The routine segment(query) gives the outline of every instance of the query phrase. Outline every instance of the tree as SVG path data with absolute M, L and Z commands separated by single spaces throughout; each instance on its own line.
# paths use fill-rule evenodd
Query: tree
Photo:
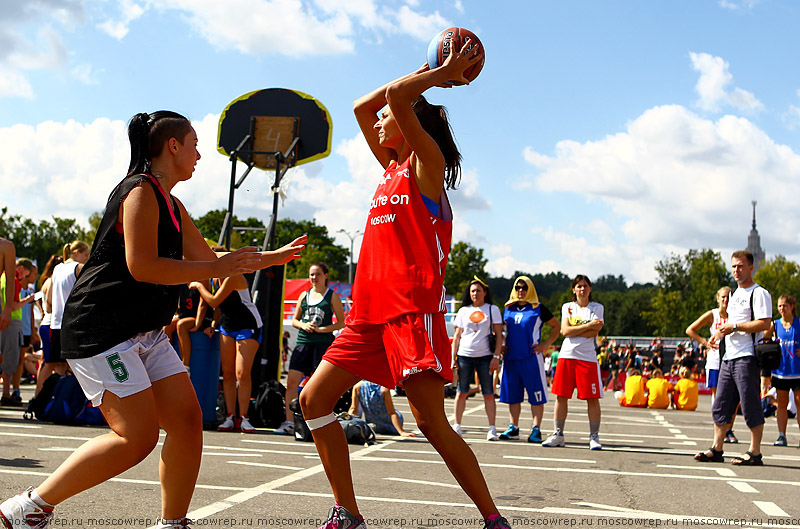
M 626 292 L 628 288 L 624 278 L 622 275 L 617 276 L 611 275 L 600 275 L 593 283 L 593 291 L 596 292 L 600 291 L 611 292 Z
M 234 229 L 231 236 L 231 248 L 234 249 L 249 245 L 253 246 L 262 247 L 264 236 L 264 231 L 244 230 L 238 230 L 235 228 L 265 228 L 262 221 L 254 217 L 250 217 L 243 220 L 234 215 L 232 223 Z M 214 241 L 219 241 L 219 237 L 226 214 L 226 210 L 212 210 L 194 221 L 201 234 L 207 239 Z
M 347 267 L 349 260 L 349 249 L 336 244 L 325 226 L 317 225 L 314 220 L 305 220 L 297 221 L 289 219 L 277 221 L 276 232 L 276 247 L 287 244 L 296 238 L 304 234 L 308 234 L 308 241 L 300 259 L 293 260 L 287 264 L 286 273 L 286 278 L 307 278 L 310 265 L 317 262 L 324 262 L 329 268 L 329 280 L 347 280 Z
M 719 253 L 708 249 L 702 250 L 690 250 L 684 257 L 673 254 L 657 263 L 656 270 L 659 278 L 651 309 L 645 312 L 645 317 L 658 335 L 683 336 L 686 327 L 705 311 L 714 306 L 715 295 L 720 286 L 733 286 L 733 280 L 728 265 L 724 262 Z
M 788 260 L 782 255 L 778 255 L 771 259 L 768 259 L 754 275 L 754 281 L 769 291 L 772 295 L 773 307 L 773 314 L 777 314 L 777 301 L 780 295 L 787 294 L 794 296 L 797 299 L 800 295 L 800 264 Z
M 38 222 L 19 215 L 13 215 L 7 216 L 7 208 L 3 207 L 0 211 L 0 234 L 15 244 L 17 257 L 26 257 L 36 261 L 41 269 L 53 253 L 61 256 L 64 245 L 75 240 L 88 241 L 87 233 L 85 229 L 77 224 L 76 219 L 66 219 L 53 216 L 52 221 L 42 220 Z
M 450 251 L 444 285 L 447 293 L 459 299 L 461 295 L 466 287 L 475 275 L 486 282 L 486 276 L 484 268 L 488 261 L 483 255 L 483 250 L 462 241 L 455 244 Z

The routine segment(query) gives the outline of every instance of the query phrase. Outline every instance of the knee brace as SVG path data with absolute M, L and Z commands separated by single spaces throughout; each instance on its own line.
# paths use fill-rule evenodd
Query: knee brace
M 337 419 L 333 412 L 329 414 L 321 417 L 313 419 L 307 419 L 306 423 L 311 431 L 324 427 L 331 423 L 336 421 Z

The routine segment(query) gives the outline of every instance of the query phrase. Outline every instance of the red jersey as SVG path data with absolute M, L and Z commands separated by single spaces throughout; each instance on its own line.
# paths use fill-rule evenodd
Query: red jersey
M 410 165 L 410 158 L 399 165 L 394 161 L 387 168 L 371 202 L 353 287 L 353 306 L 347 317 L 348 324 L 385 323 L 404 314 L 445 312 L 443 280 L 452 237 L 452 212 L 445 191 L 440 196 L 440 218 L 431 214 L 423 201 Z

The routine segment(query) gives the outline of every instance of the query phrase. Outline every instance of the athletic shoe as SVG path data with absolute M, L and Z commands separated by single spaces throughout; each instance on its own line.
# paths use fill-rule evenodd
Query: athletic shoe
M 509 523 L 503 516 L 499 516 L 490 521 L 488 520 L 485 521 L 484 529 L 512 529 Z
M 294 423 L 292 422 L 285 421 L 276 429 L 275 429 L 273 433 L 279 435 L 294 435 Z
M 362 516 L 356 516 L 351 513 L 345 508 L 337 504 L 331 508 L 328 518 L 324 524 L 318 529 L 367 529 Z
M 777 439 L 773 444 L 775 446 L 787 446 L 788 444 L 787 440 L 784 434 L 779 434 L 778 438 Z
M 739 442 L 735 435 L 732 429 L 727 431 L 724 438 L 724 442 L 726 443 L 730 443 L 734 444 Z
M 498 441 L 499 437 L 494 427 L 491 427 L 487 433 L 487 441 Z
M 513 425 L 514 424 L 509 424 L 509 428 L 499 435 L 499 440 L 519 440 L 519 428 Z
M 452 427 L 453 431 L 460 437 L 462 437 L 462 429 L 460 424 L 453 424 Z
M 528 438 L 528 442 L 533 443 L 541 443 L 542 441 L 541 433 L 540 428 L 539 426 L 533 426 L 530 436 Z
M 599 440 L 599 435 L 596 433 L 592 434 L 590 434 L 589 445 L 590 450 L 601 450 L 602 446 Z
M 549 437 L 544 441 L 540 444 L 544 447 L 565 447 L 565 437 L 560 431 L 555 432 Z
M 16 529 L 21 527 L 34 528 L 46 528 L 49 524 L 53 516 L 52 509 L 48 509 L 41 507 L 31 499 L 30 494 L 34 490 L 31 486 L 26 491 L 11 498 L 0 504 L 0 519 L 5 529 Z
M 3 396 L 0 400 L 0 405 L 5 406 L 21 407 L 22 406 L 22 402 L 21 401 L 17 401 L 11 396 L 5 397 L 7 396 Z
M 254 433 L 256 430 L 250 422 L 248 417 L 242 417 L 241 420 L 240 427 L 240 431 L 243 433 Z
M 219 431 L 229 432 L 234 430 L 235 428 L 234 420 L 232 414 L 225 419 L 225 421 L 218 426 L 217 429 Z

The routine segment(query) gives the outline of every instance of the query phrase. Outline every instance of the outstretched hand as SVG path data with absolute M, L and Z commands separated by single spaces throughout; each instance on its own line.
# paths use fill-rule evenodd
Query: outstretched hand
M 218 258 L 216 262 L 218 270 L 214 277 L 229 277 L 237 275 L 250 273 L 259 268 L 261 260 L 260 255 L 255 247 L 243 247 Z
M 277 265 L 284 264 L 290 261 L 301 257 L 300 253 L 305 247 L 308 238 L 307 234 L 299 237 L 290 243 L 272 252 L 265 252 L 261 255 L 265 256 L 269 255 L 269 265 Z

